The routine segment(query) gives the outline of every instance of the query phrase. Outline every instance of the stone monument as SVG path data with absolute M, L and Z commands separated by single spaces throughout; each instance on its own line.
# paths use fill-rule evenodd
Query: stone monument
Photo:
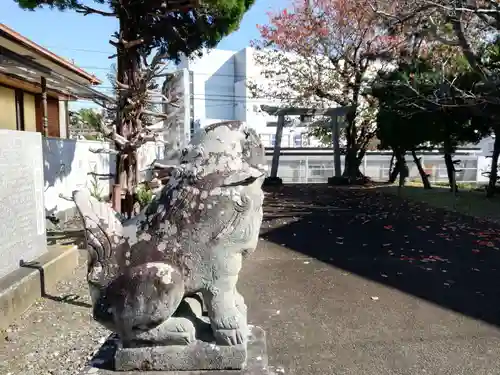
M 0 279 L 20 267 L 20 261 L 32 261 L 47 252 L 44 198 L 43 192 L 44 186 L 42 141 L 40 133 L 15 131 L 1 129 L 0 134 L 0 237 Z
M 263 340 L 263 332 L 256 327 L 250 329 L 247 320 L 247 307 L 236 286 L 243 259 L 254 251 L 257 245 L 262 217 L 263 192 L 261 188 L 266 172 L 265 152 L 257 133 L 238 122 L 222 122 L 198 131 L 182 154 L 179 165 L 170 167 L 170 178 L 159 194 L 138 216 L 123 222 L 107 204 L 96 201 L 84 191 L 74 191 L 73 197 L 85 225 L 89 254 L 87 278 L 92 299 L 94 318 L 117 335 L 117 348 L 114 357 L 115 370 L 125 371 L 140 370 L 176 371 L 181 370 L 240 370 L 248 367 L 248 350 L 254 339 Z

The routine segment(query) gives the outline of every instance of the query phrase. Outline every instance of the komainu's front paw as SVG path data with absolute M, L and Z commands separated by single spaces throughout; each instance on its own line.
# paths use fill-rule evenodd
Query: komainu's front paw
M 242 329 L 215 329 L 214 333 L 216 344 L 226 346 L 232 346 L 245 343 L 247 338 L 247 334 L 246 330 Z
M 239 329 L 244 322 L 241 315 L 237 309 L 233 308 L 231 312 L 227 311 L 223 314 L 217 314 L 211 318 L 211 323 L 215 330 L 216 329 L 228 330 L 235 329 Z
M 248 330 L 245 317 L 235 308 L 234 314 L 226 314 L 217 316 L 212 319 L 212 326 L 217 345 L 235 345 L 244 343 L 248 335 L 247 330 Z
M 186 345 L 196 340 L 196 330 L 193 324 L 189 319 L 181 317 L 171 317 L 164 322 L 152 329 L 142 331 L 144 332 L 137 331 L 134 338 L 134 341 L 166 345 Z

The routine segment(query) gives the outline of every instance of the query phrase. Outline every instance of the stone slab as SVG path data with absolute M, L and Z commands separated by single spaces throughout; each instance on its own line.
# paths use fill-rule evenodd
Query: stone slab
M 114 361 L 119 350 L 118 344 L 116 338 L 112 335 L 103 345 L 99 351 L 80 375 L 109 375 L 119 373 L 123 375 L 234 375 L 267 375 L 271 374 L 268 366 L 268 361 L 265 332 L 262 328 L 255 326 L 251 326 L 251 331 L 247 347 L 247 356 L 245 368 L 241 370 L 226 370 L 202 368 L 208 363 L 216 364 L 230 363 L 230 360 L 221 357 L 230 352 L 227 348 L 210 344 L 204 344 L 213 346 L 213 351 L 199 352 L 201 353 L 186 351 L 195 355 L 200 354 L 202 358 L 189 358 L 185 353 L 182 357 L 176 358 L 172 358 L 172 362 L 166 364 L 164 359 L 158 362 L 171 367 L 169 370 L 156 370 L 152 368 L 148 370 L 139 370 L 121 371 L 116 368 Z M 191 363 L 193 367 L 182 370 L 172 368 L 187 363 Z M 199 365 L 199 368 L 194 368 L 195 363 Z M 219 354 L 215 353 L 219 348 Z M 190 362 L 185 362 L 188 358 Z
M 8 327 L 10 323 L 20 315 L 34 303 L 38 298 L 46 296 L 49 291 L 54 287 L 59 280 L 71 274 L 78 265 L 79 259 L 79 252 L 76 246 L 49 246 L 46 254 L 8 274 L 8 275 L 0 279 L 0 330 Z
M 47 252 L 46 239 L 44 195 L 44 171 L 41 133 L 6 130 L 0 130 L 0 239 L 0 279 L 19 267 L 20 261 L 32 261 Z
M 246 361 L 246 345 L 224 346 L 220 346 L 198 340 L 188 345 L 173 345 L 133 348 L 118 348 L 115 357 L 115 370 L 120 371 L 143 370 L 209 370 L 242 369 Z

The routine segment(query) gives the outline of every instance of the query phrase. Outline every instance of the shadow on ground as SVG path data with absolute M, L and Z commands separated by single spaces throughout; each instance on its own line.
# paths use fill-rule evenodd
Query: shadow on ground
M 318 185 L 286 185 L 267 191 L 262 238 L 350 272 L 432 302 L 449 309 L 489 323 L 500 325 L 500 225 L 445 211 L 384 193 L 383 189 L 344 189 Z
M 71 305 L 87 308 L 92 308 L 92 305 L 86 302 L 80 301 L 81 297 L 75 294 L 66 294 L 58 296 L 53 295 L 47 292 L 45 280 L 45 271 L 43 267 L 37 262 L 27 262 L 21 261 L 20 267 L 30 268 L 38 270 L 40 279 L 40 289 L 41 287 L 40 295 L 44 298 L 51 300 L 55 302 L 64 303 Z

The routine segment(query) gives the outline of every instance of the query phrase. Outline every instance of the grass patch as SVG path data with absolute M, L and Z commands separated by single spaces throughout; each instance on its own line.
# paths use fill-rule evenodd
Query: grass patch
M 429 190 L 424 189 L 420 186 L 414 184 L 403 187 L 401 194 L 403 198 L 424 202 L 432 206 L 473 216 L 497 222 L 500 222 L 500 197 L 490 198 L 486 198 L 484 191 L 466 190 L 460 190 L 456 199 L 450 191 L 448 186 L 434 186 Z M 380 188 L 393 194 L 398 194 L 398 190 L 397 186 L 388 186 Z

